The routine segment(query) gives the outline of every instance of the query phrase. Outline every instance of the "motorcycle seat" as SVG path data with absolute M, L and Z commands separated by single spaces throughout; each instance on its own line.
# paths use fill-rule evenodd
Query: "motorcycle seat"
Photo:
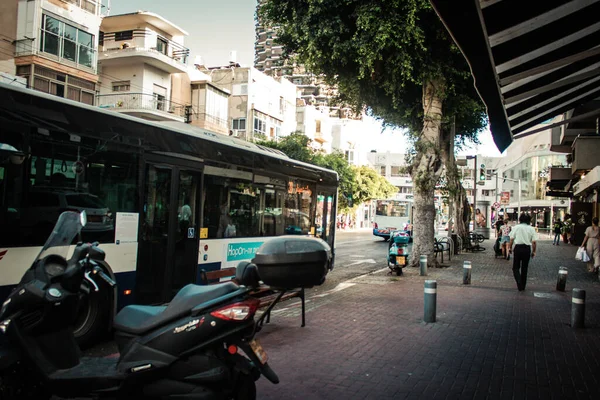
M 239 289 L 238 285 L 232 282 L 212 285 L 199 285 L 189 284 L 181 289 L 167 306 L 155 306 L 133 305 L 124 307 L 114 318 L 114 328 L 118 331 L 120 331 L 138 336 L 168 323 L 185 315 L 198 305 L 233 292 Z

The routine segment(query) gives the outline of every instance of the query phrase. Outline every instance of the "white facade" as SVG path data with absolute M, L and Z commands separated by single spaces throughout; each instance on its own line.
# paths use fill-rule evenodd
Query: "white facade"
M 313 140 L 313 147 L 328 153 L 332 153 L 332 138 L 333 122 L 326 110 L 320 109 L 312 105 L 305 105 L 302 100 L 298 100 L 298 105 L 296 109 L 296 131 L 301 132 L 312 140 Z
M 238 67 L 236 63 L 227 67 L 217 68 L 204 71 L 211 76 L 212 84 L 230 93 L 229 102 L 229 115 L 231 131 L 233 136 L 248 140 L 259 138 L 273 139 L 288 135 L 296 130 L 295 114 L 296 110 L 296 86 L 286 81 L 279 82 L 254 68 Z
M 382 176 L 386 178 L 390 183 L 398 188 L 398 191 L 395 196 L 395 199 L 411 201 L 413 200 L 413 184 L 411 176 L 403 171 L 403 169 L 406 165 L 406 155 L 402 153 L 380 152 L 375 152 L 373 151 L 367 154 L 367 163 Z
M 136 13 L 117 15 L 104 18 L 101 25 L 102 39 L 99 49 L 99 94 L 97 104 L 102 107 L 152 120 L 162 121 L 167 120 L 184 121 L 185 109 L 186 105 L 172 100 L 172 74 L 188 73 L 187 60 L 190 51 L 183 46 L 183 38 L 187 35 L 185 31 L 156 14 L 145 12 Z

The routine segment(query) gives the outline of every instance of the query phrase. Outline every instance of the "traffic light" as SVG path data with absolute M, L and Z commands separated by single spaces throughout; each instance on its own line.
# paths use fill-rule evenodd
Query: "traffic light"
M 481 164 L 480 166 L 479 173 L 479 181 L 485 181 L 486 179 L 486 168 L 485 164 Z

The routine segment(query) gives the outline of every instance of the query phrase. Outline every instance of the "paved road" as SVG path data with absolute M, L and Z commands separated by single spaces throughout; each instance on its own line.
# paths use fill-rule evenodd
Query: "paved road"
M 427 277 L 421 277 L 416 269 L 408 269 L 403 277 L 397 278 L 381 273 L 356 279 L 340 289 L 325 296 L 312 298 L 305 328 L 299 327 L 297 316 L 290 308 L 280 313 L 258 335 L 270 358 L 270 365 L 279 375 L 281 383 L 275 386 L 262 378 L 258 384 L 259 399 L 578 399 L 600 399 L 600 284 L 597 276 L 586 272 L 583 264 L 574 260 L 575 248 L 571 246 L 552 246 L 550 241 L 542 241 L 539 247 L 538 257 L 532 262 L 526 291 L 518 292 L 512 274 L 512 261 L 494 258 L 490 250 L 474 254 L 463 254 L 453 258 L 448 268 L 430 269 Z M 571 293 L 573 286 L 587 290 L 586 330 L 574 330 L 570 327 Z M 426 278 L 438 281 L 437 323 L 423 323 L 423 282 Z M 555 292 L 558 266 L 568 266 L 567 292 Z M 473 265 L 472 285 L 462 285 L 462 262 L 469 259 Z M 491 240 L 485 246 L 491 249 Z

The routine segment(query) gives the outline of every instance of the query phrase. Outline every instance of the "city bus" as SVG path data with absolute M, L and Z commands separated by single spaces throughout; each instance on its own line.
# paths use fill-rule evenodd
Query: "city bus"
M 389 240 L 391 231 L 404 229 L 412 219 L 412 201 L 408 200 L 381 199 L 379 200 L 374 200 L 375 210 L 373 221 L 373 236 L 380 237 L 385 241 Z
M 83 342 L 102 326 L 110 326 L 114 312 L 128 304 L 162 304 L 168 302 L 180 288 L 189 283 L 200 283 L 201 270 L 208 271 L 237 265 L 241 260 L 251 260 L 259 246 L 271 237 L 287 234 L 312 235 L 327 241 L 334 249 L 338 178 L 335 171 L 296 161 L 276 150 L 181 123 L 164 123 L 149 121 L 27 89 L 0 84 L 0 300 L 4 299 L 33 261 L 61 212 L 67 210 L 86 211 L 88 223 L 82 233 L 82 239 L 89 242 L 98 241 L 106 254 L 105 270 L 119 283 L 109 299 L 97 299 L 92 296 L 75 327 L 76 336 Z

